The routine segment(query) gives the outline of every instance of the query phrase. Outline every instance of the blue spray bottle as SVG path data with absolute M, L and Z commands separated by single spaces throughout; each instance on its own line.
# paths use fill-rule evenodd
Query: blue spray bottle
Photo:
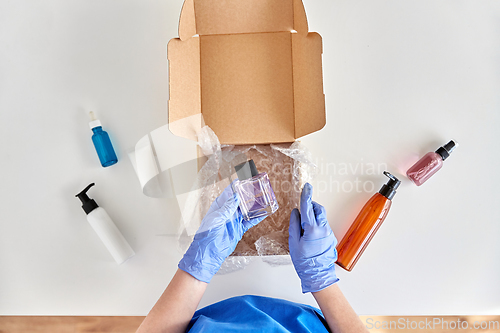
M 90 127 L 93 132 L 92 140 L 100 160 L 102 166 L 107 167 L 116 164 L 118 160 L 109 137 L 108 133 L 103 130 L 101 123 L 98 119 L 96 119 L 94 114 L 91 110 L 90 114 L 91 122 L 89 123 Z

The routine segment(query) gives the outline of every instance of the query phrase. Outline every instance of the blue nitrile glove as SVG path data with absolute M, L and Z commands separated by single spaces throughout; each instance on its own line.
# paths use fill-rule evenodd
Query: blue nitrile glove
M 208 283 L 217 272 L 226 258 L 233 252 L 237 244 L 245 232 L 262 221 L 265 217 L 258 218 L 246 221 L 238 207 L 239 203 L 239 197 L 234 193 L 229 185 L 216 200 L 212 204 L 202 222 L 190 246 L 179 263 L 178 267 L 199 280 Z
M 312 200 L 312 186 L 307 182 L 301 193 L 300 208 L 300 213 L 296 208 L 292 211 L 290 219 L 289 234 L 289 248 L 292 261 L 297 272 L 301 280 L 302 290 L 303 293 L 319 291 L 335 283 L 339 280 L 336 275 L 335 270 L 335 262 L 337 259 L 337 253 L 336 249 L 337 241 L 328 223 L 325 208 Z

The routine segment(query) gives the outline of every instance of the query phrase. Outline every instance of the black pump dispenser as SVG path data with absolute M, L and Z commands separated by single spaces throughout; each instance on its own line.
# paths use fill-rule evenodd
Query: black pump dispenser
M 392 200 L 392 199 L 396 193 L 396 189 L 398 188 L 401 183 L 401 181 L 399 180 L 394 176 L 388 172 L 384 170 L 383 174 L 390 178 L 386 185 L 385 183 L 380 190 L 379 193 L 386 197 L 387 199 Z
M 249 179 L 259 174 L 257 169 L 253 160 L 250 160 L 235 166 L 234 168 L 240 181 L 244 180 Z
M 95 200 L 92 199 L 88 197 L 87 192 L 91 187 L 95 185 L 95 183 L 92 183 L 89 185 L 83 190 L 78 194 L 75 196 L 77 197 L 81 200 L 82 204 L 82 208 L 85 212 L 87 215 L 95 209 L 99 207 Z

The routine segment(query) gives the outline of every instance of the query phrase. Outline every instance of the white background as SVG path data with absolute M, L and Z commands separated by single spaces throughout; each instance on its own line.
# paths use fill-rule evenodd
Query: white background
M 350 188 L 356 180 L 378 189 L 386 180 L 381 174 L 368 174 L 368 166 L 382 164 L 403 180 L 388 217 L 351 274 L 338 268 L 339 284 L 357 312 L 365 315 L 500 314 L 500 244 L 499 191 L 500 59 L 500 1 L 360 1 L 304 0 L 310 28 L 323 36 L 324 87 L 327 101 L 327 127 L 302 139 L 317 158 L 321 173 L 316 179 L 314 199 L 326 207 L 331 225 L 339 240 L 371 193 Z M 146 315 L 168 283 L 181 256 L 171 235 L 180 215 L 174 200 L 151 199 L 143 195 L 126 153 L 143 136 L 166 123 L 168 92 L 167 41 L 176 36 L 182 0 L 145 1 L 117 0 L 66 1 L 0 0 L 0 140 L 1 144 L 0 239 L 0 314 L 95 315 Z M 214 278 L 203 299 L 202 306 L 236 295 L 257 294 L 314 304 L 311 295 L 301 295 L 299 280 L 292 266 L 273 268 L 258 260 L 242 271 Z M 97 182 L 90 195 L 107 210 L 138 255 L 118 267 L 86 221 L 75 194 L 91 182 Z M 422 155 L 439 147 L 453 137 L 461 146 L 445 161 L 443 169 L 420 188 L 403 177 L 405 170 Z M 120 160 L 116 166 L 101 169 L 91 141 L 87 112 L 94 110 L 111 136 Z

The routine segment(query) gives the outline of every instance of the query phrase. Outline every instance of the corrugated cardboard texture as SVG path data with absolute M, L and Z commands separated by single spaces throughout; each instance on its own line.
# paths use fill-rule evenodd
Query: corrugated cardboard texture
M 182 42 L 178 39 L 171 39 L 168 46 L 170 92 L 169 109 L 175 112 L 169 112 L 169 124 L 182 119 L 197 114 L 201 113 L 200 54 L 200 47 L 199 38 L 192 38 Z M 173 133 L 177 135 L 182 136 L 182 134 Z
M 268 143 L 279 142 L 291 142 L 295 141 L 294 116 L 291 41 L 291 34 L 287 32 L 275 33 L 201 36 L 201 105 L 205 122 L 218 136 L 221 142 L 245 143 L 264 142 Z
M 305 37 L 296 34 L 292 34 L 293 70 L 294 99 L 295 129 L 295 139 L 322 129 L 326 123 L 325 108 L 325 99 L 322 84 L 323 80 L 322 71 L 322 39 L 320 35 L 316 33 L 310 33 Z
M 180 39 L 173 39 L 168 45 L 168 56 L 170 63 L 170 84 L 169 123 L 192 115 L 201 113 L 207 125 L 213 129 L 222 144 L 258 144 L 291 142 L 300 137 L 320 129 L 326 124 L 322 76 L 322 55 L 321 37 L 315 33 L 307 33 L 307 22 L 302 0 L 186 0 L 181 15 L 179 29 Z M 190 137 L 179 129 L 171 128 L 175 135 Z
M 292 1 L 287 0 L 194 0 L 194 5 L 196 16 L 196 30 L 199 35 L 231 34 L 289 31 L 293 30 L 294 17 Z

